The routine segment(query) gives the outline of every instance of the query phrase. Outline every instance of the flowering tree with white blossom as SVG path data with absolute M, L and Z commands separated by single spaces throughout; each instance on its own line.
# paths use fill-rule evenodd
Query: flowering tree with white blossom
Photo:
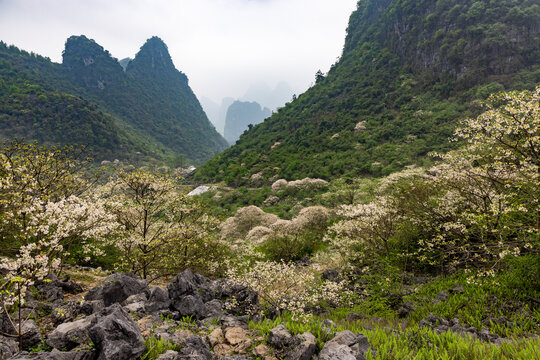
M 212 262 L 212 252 L 208 252 L 208 247 L 215 246 L 217 256 L 222 245 L 213 237 L 218 225 L 217 219 L 205 213 L 201 207 L 179 190 L 177 185 L 169 176 L 156 174 L 145 170 L 137 169 L 130 171 L 120 171 L 114 179 L 100 189 L 101 197 L 106 201 L 108 210 L 121 226 L 119 235 L 110 242 L 121 252 L 119 268 L 140 274 L 144 279 L 174 274 L 183 268 L 191 266 L 195 268 L 201 265 L 197 260 Z
M 35 144 L 27 144 L 16 140 L 0 145 L 0 242 L 4 251 L 0 267 L 5 273 L 1 283 L 0 296 L 4 311 L 9 314 L 9 307 L 15 305 L 22 306 L 28 288 L 51 272 L 58 270 L 74 241 L 99 241 L 110 233 L 117 225 L 112 217 L 107 214 L 101 202 L 90 198 L 88 191 L 88 182 L 81 177 L 79 173 L 85 161 L 79 159 L 81 154 L 78 149 L 67 147 L 62 148 L 39 146 Z M 85 251 L 90 251 L 91 244 L 88 242 Z
M 390 256 L 412 258 L 425 266 L 453 268 L 467 266 L 494 267 L 507 255 L 538 250 L 540 221 L 540 87 L 533 91 L 517 92 L 493 95 L 486 104 L 487 110 L 475 119 L 466 119 L 456 131 L 456 140 L 461 140 L 465 144 L 460 149 L 444 154 L 434 154 L 442 162 L 427 171 L 413 168 L 381 180 L 378 197 L 372 203 L 343 206 L 339 213 L 344 219 L 334 225 L 328 235 L 329 240 L 348 258 L 373 260 L 376 254 Z
M 294 321 L 307 322 L 312 316 L 309 310 L 325 305 L 341 306 L 350 305 L 354 294 L 348 289 L 346 281 L 339 281 L 321 280 L 313 269 L 282 262 L 257 261 L 242 269 L 229 269 L 228 274 L 229 280 L 235 283 L 244 285 L 257 292 L 261 300 L 262 311 L 273 311 L 280 314 L 284 311 L 290 312 Z

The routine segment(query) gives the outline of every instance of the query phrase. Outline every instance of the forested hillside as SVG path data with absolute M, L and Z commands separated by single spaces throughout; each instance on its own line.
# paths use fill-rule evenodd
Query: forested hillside
M 84 36 L 72 36 L 67 40 L 62 64 L 57 64 L 41 56 L 28 53 L 2 43 L 0 47 L 0 71 L 3 75 L 1 84 L 2 92 L 2 125 L 1 134 L 4 139 L 16 136 L 41 142 L 66 144 L 83 143 L 93 146 L 96 158 L 107 159 L 119 158 L 134 161 L 142 159 L 156 159 L 161 161 L 174 158 L 175 154 L 181 153 L 195 164 L 203 162 L 222 150 L 227 146 L 226 142 L 215 130 L 206 117 L 197 99 L 189 87 L 187 77 L 175 69 L 165 44 L 158 38 L 149 39 L 135 58 L 128 64 L 126 73 L 119 62 L 98 44 Z
M 5 141 L 14 138 L 23 138 L 45 144 L 84 144 L 89 146 L 89 154 L 99 160 L 118 159 L 136 162 L 155 156 L 149 146 L 129 132 L 119 127 L 113 117 L 105 113 L 94 104 L 80 97 L 58 90 L 67 87 L 59 66 L 40 56 L 21 51 L 12 46 L 8 48 L 4 43 L 0 43 L 0 138 Z M 47 84 L 48 79 L 55 80 L 52 86 Z
M 367 0 L 359 1 L 357 9 L 350 18 L 343 54 L 326 75 L 319 74 L 313 87 L 265 121 L 242 136 L 237 144 L 204 165 L 195 175 L 198 180 L 226 181 L 231 184 L 247 184 L 255 173 L 267 179 L 275 178 L 298 179 L 306 177 L 332 178 L 362 175 L 371 176 L 387 175 L 409 164 L 426 162 L 429 151 L 445 151 L 455 146 L 448 141 L 459 119 L 476 115 L 482 110 L 477 101 L 484 99 L 491 93 L 513 89 L 530 89 L 540 82 L 540 0 L 504 0 L 500 1 L 446 0 Z

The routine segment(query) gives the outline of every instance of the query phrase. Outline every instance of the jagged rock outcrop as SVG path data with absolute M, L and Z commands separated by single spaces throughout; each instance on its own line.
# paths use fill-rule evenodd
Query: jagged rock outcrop
M 126 360 L 135 359 L 141 356 L 145 350 L 144 340 L 138 326 L 124 309 L 119 304 L 115 303 L 102 311 L 92 320 L 91 326 L 88 330 L 88 335 L 93 342 L 98 353 L 98 360 Z
M 169 295 L 172 309 L 178 311 L 179 316 L 193 316 L 198 319 L 215 316 L 219 316 L 223 307 L 220 301 L 230 297 L 234 297 L 236 305 L 231 311 L 238 313 L 245 314 L 248 308 L 254 308 L 257 304 L 258 300 L 257 293 L 251 291 L 244 286 L 229 284 L 225 281 L 210 281 L 199 274 L 194 274 L 188 269 L 176 276 L 168 286 Z
M 90 339 L 88 331 L 92 325 L 95 315 L 69 322 L 61 323 L 54 331 L 47 335 L 46 344 L 55 349 L 63 349 L 70 350 L 80 345 L 90 343 Z
M 168 289 L 155 286 L 150 288 L 145 281 L 134 278 L 126 274 L 112 274 L 86 294 L 91 300 L 71 300 L 56 307 L 60 313 L 65 311 L 65 316 L 50 317 L 58 323 L 55 329 L 46 335 L 46 344 L 54 349 L 50 352 L 26 353 L 17 354 L 18 347 L 15 341 L 0 336 L 0 359 L 81 360 L 126 360 L 139 358 L 146 350 L 144 339 L 153 338 L 162 340 L 174 347 L 157 358 L 164 360 L 240 360 L 258 358 L 266 360 L 309 360 L 316 356 L 317 348 L 314 336 L 308 332 L 293 336 L 282 324 L 270 330 L 268 341 L 257 331 L 248 329 L 249 310 L 256 310 L 257 294 L 242 286 L 235 285 L 224 279 L 211 280 L 188 269 L 178 274 L 169 284 Z M 326 344 L 320 355 L 320 359 L 338 359 L 345 354 L 351 354 L 361 360 L 369 347 L 366 336 L 342 331 Z M 34 322 L 29 321 L 25 329 L 30 331 L 33 346 L 41 341 L 41 335 Z M 224 302 L 232 298 L 237 305 L 235 315 L 223 307 Z M 25 348 L 29 348 L 30 342 L 26 341 Z
M 41 342 L 42 335 L 39 328 L 34 320 L 23 317 L 21 329 L 22 337 L 22 346 L 24 350 L 28 350 Z M 6 316 L 5 312 L 0 312 L 0 332 L 4 334 L 15 336 L 19 333 L 19 322 L 15 319 L 9 320 Z M 18 338 L 14 337 L 0 336 L 0 351 L 8 353 L 13 346 L 11 339 L 17 339 L 17 350 L 18 348 Z
M 286 356 L 286 360 L 308 360 L 312 359 L 316 352 L 317 348 L 314 335 L 308 332 L 307 332 L 297 336 L 299 343 L 288 352 Z
M 40 352 L 34 353 L 22 352 L 9 359 L 12 360 L 95 360 L 95 352 L 84 352 L 76 351 L 68 352 L 60 351 L 55 349 L 50 352 Z
M 6 359 L 10 358 L 18 352 L 19 348 L 18 343 L 14 340 L 16 339 L 8 337 L 2 336 L 0 334 L 0 359 Z
M 117 273 L 109 276 L 100 284 L 89 291 L 85 297 L 85 300 L 103 300 L 105 307 L 115 303 L 120 303 L 127 299 L 129 296 L 142 293 L 149 293 L 150 289 L 146 281 L 137 279 L 126 274 L 121 273 Z
M 366 336 L 362 334 L 355 334 L 350 331 L 344 331 L 336 334 L 333 339 L 325 343 L 325 344 L 319 355 L 319 360 L 366 360 L 366 354 L 370 347 L 369 343 Z

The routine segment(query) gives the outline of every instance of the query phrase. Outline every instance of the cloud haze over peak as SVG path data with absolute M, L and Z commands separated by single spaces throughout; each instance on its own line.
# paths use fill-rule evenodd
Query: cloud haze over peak
M 155 35 L 161 37 L 168 46 L 176 67 L 189 77 L 191 86 L 198 96 L 205 96 L 219 101 L 226 96 L 240 98 L 253 83 L 264 82 L 273 87 L 283 81 L 289 83 L 295 92 L 303 92 L 313 81 L 315 72 L 320 69 L 326 72 L 341 54 L 349 17 L 356 5 L 357 0 L 117 0 L 94 0 L 90 1 L 74 0 L 0 0 L 0 40 L 26 50 L 50 57 L 54 61 L 60 62 L 65 41 L 69 36 L 83 34 L 97 42 L 119 59 L 134 56 L 146 39 Z

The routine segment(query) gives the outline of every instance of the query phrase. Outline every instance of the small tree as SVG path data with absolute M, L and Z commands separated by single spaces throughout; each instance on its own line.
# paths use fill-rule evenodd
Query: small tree
M 58 270 L 72 243 L 76 240 L 100 240 L 114 228 L 115 224 L 105 212 L 99 201 L 90 198 L 87 193 L 88 183 L 80 175 L 80 171 L 86 160 L 79 160 L 83 150 L 70 147 L 59 148 L 27 144 L 16 140 L 0 145 L 0 239 L 3 250 L 10 249 L 3 254 L 12 256 L 0 260 L 0 268 L 6 272 L 1 281 L 0 298 L 4 310 L 9 319 L 11 307 L 22 307 L 28 288 L 51 272 Z M 22 320 L 19 316 L 19 338 Z
M 315 75 L 315 82 L 317 83 L 322 82 L 325 78 L 325 77 L 322 71 L 320 70 L 318 70 Z
M 0 220 L 4 220 L 0 233 L 0 241 L 5 249 L 9 247 L 16 250 L 19 245 L 23 244 L 27 245 L 33 241 L 29 227 L 35 214 L 41 212 L 40 205 L 57 202 L 71 196 L 79 196 L 85 193 L 90 185 L 79 175 L 81 170 L 89 160 L 83 158 L 84 148 L 45 146 L 40 146 L 35 143 L 29 144 L 16 140 L 0 144 Z
M 510 196 L 509 200 L 514 208 L 529 211 L 536 212 L 535 227 L 538 235 L 540 231 L 540 85 L 533 91 L 503 93 L 491 96 L 486 103 L 487 111 L 476 118 L 465 120 L 460 128 L 456 132 L 457 138 L 465 140 L 468 145 L 462 149 L 446 155 L 442 158 L 452 165 L 458 158 L 471 160 L 477 173 L 476 178 L 483 178 L 489 181 L 493 188 L 499 189 Z
M 213 217 L 207 215 L 181 192 L 172 179 L 165 175 L 158 175 L 148 171 L 139 169 L 131 171 L 119 171 L 117 178 L 102 188 L 101 193 L 106 198 L 109 211 L 115 215 L 117 222 L 121 224 L 121 233 L 111 242 L 123 253 L 119 264 L 121 268 L 140 274 L 145 279 L 171 274 L 181 268 L 183 264 L 190 265 L 192 250 L 198 249 L 198 245 L 204 246 L 204 241 L 210 238 L 210 234 L 218 224 Z

